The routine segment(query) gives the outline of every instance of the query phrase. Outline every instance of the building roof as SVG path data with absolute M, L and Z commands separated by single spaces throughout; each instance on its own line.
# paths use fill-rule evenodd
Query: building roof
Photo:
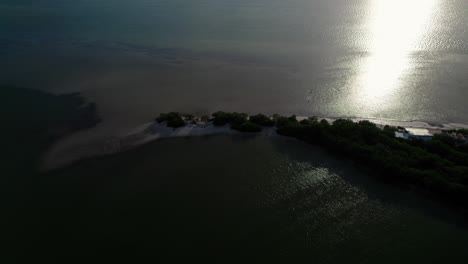
M 399 132 L 395 132 L 395 137 L 398 138 L 408 139 L 408 134 L 406 133 Z
M 406 130 L 410 135 L 411 136 L 429 137 L 432 137 L 432 134 L 430 134 L 429 130 L 422 128 L 405 128 Z

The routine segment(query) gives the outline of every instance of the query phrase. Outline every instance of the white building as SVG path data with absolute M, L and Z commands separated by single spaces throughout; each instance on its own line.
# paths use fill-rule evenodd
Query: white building
M 408 139 L 409 137 L 408 133 L 396 131 L 395 133 L 395 137 L 397 138 Z
M 425 141 L 427 141 L 432 140 L 433 136 L 429 131 L 429 130 L 422 128 L 403 128 L 396 132 L 395 133 L 395 137 L 399 138 L 408 139 L 419 139 Z

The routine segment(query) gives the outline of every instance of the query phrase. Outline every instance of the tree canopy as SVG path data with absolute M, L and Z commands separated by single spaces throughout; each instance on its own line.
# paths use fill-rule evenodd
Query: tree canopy
M 171 112 L 167 113 L 161 113 L 160 116 L 155 120 L 159 123 L 166 122 L 167 126 L 169 127 L 176 128 L 184 126 L 186 124 L 183 117 L 180 113 L 176 112 Z
M 379 177 L 388 182 L 395 182 L 416 185 L 433 193 L 445 199 L 468 206 L 468 145 L 453 137 L 448 132 L 435 135 L 431 141 L 397 139 L 394 134 L 397 128 L 387 126 L 380 128 L 368 121 L 353 122 L 347 119 L 339 119 L 333 122 L 329 122 L 325 119 L 319 120 L 314 117 L 298 121 L 295 115 L 288 117 L 277 115 L 271 117 L 261 114 L 250 116 L 244 113 L 218 111 L 213 114 L 212 123 L 217 126 L 229 125 L 233 129 L 243 132 L 255 133 L 261 131 L 264 126 L 275 126 L 278 133 L 282 135 L 296 138 L 312 144 L 319 145 L 329 151 L 349 158 L 373 171 L 372 175 Z M 169 127 L 179 127 L 185 125 L 184 116 L 176 112 L 161 114 L 157 121 L 161 122 L 166 121 Z M 463 130 L 452 131 L 460 134 L 467 133 Z

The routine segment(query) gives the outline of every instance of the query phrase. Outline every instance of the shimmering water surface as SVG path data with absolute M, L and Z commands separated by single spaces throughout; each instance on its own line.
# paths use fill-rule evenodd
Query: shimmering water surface
M 218 110 L 306 115 L 368 117 L 407 120 L 468 123 L 468 43 L 468 1 L 462 0 L 131 0 L 0 0 L 0 83 L 34 87 L 58 93 L 80 91 L 97 103 L 105 123 L 68 141 L 72 145 L 118 134 L 151 119 L 160 112 L 173 110 L 201 114 Z M 218 137 L 161 141 L 121 155 L 90 160 L 37 180 L 38 189 L 43 190 L 33 202 L 39 213 L 27 219 L 36 219 L 28 229 L 36 240 L 23 247 L 51 256 L 69 253 L 78 248 L 87 253 L 124 251 L 131 254 L 162 253 L 272 253 L 310 256 L 319 262 L 384 263 L 456 263 L 466 259 L 467 231 L 453 213 L 408 192 L 374 182 L 344 161 L 329 156 L 321 151 L 294 141 Z
M 203 254 L 214 256 L 220 254 L 240 255 L 261 254 L 266 258 L 279 255 L 304 256 L 316 263 L 464 263 L 468 255 L 465 249 L 468 244 L 468 230 L 456 213 L 409 191 L 380 183 L 361 173 L 348 162 L 334 157 L 319 149 L 294 140 L 253 137 L 216 136 L 204 138 L 180 139 L 166 139 L 119 155 L 89 160 L 37 180 L 38 189 L 43 190 L 34 203 L 41 213 L 35 217 L 33 228 L 41 231 L 31 246 L 43 254 L 53 250 L 55 257 L 78 251 L 80 255 L 111 252 L 110 256 L 130 255 Z
M 32 86 L 57 92 L 82 91 L 97 102 L 110 130 L 120 127 L 130 127 L 152 118 L 160 111 L 174 110 L 204 113 L 221 109 L 251 112 L 291 113 L 307 115 L 368 117 L 423 121 L 468 123 L 468 110 L 466 106 L 468 57 L 468 2 L 464 0 L 241 0 L 234 1 L 220 0 L 104 0 L 100 1 L 80 0 L 71 1 L 55 0 L 38 1 L 2 0 L 0 4 L 0 82 Z

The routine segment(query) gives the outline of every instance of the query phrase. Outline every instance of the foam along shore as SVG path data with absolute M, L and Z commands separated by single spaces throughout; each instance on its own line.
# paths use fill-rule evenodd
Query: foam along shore
M 57 169 L 66 166 L 83 159 L 91 157 L 113 154 L 128 150 L 162 138 L 190 137 L 216 135 L 233 135 L 243 133 L 233 129 L 229 125 L 219 126 L 215 126 L 212 121 L 193 123 L 188 123 L 178 128 L 172 128 L 167 126 L 165 121 L 160 123 L 155 121 L 141 125 L 122 135 L 113 137 L 106 140 L 89 142 L 78 146 L 68 147 L 60 147 L 54 146 L 43 156 L 40 170 L 48 170 Z M 427 123 L 415 121 L 404 121 L 373 119 L 352 118 L 348 119 L 357 122 L 365 120 L 373 123 L 382 128 L 386 125 L 395 127 L 399 126 L 429 129 L 432 134 L 440 133 L 445 130 L 459 129 L 468 128 L 468 125 L 453 124 L 439 125 L 431 125 Z M 254 134 L 260 136 L 279 136 L 276 132 L 276 127 L 263 127 L 261 131 Z M 332 123 L 340 118 L 316 118 L 320 120 L 324 119 Z M 297 120 L 300 121 L 309 118 L 302 116 L 296 116 Z M 200 120 L 197 116 L 195 119 Z
M 384 126 L 399 127 L 411 128 L 420 129 L 428 129 L 431 133 L 435 134 L 440 133 L 444 131 L 451 130 L 468 129 L 468 124 L 453 123 L 439 124 L 432 124 L 422 121 L 404 121 L 389 119 L 367 118 L 345 117 L 332 118 L 326 117 L 318 117 L 317 120 L 327 120 L 330 124 L 337 120 L 341 119 L 345 119 L 350 120 L 357 123 L 361 121 L 368 121 L 377 125 L 378 127 L 383 128 Z M 300 121 L 309 117 L 297 116 L 297 120 Z

